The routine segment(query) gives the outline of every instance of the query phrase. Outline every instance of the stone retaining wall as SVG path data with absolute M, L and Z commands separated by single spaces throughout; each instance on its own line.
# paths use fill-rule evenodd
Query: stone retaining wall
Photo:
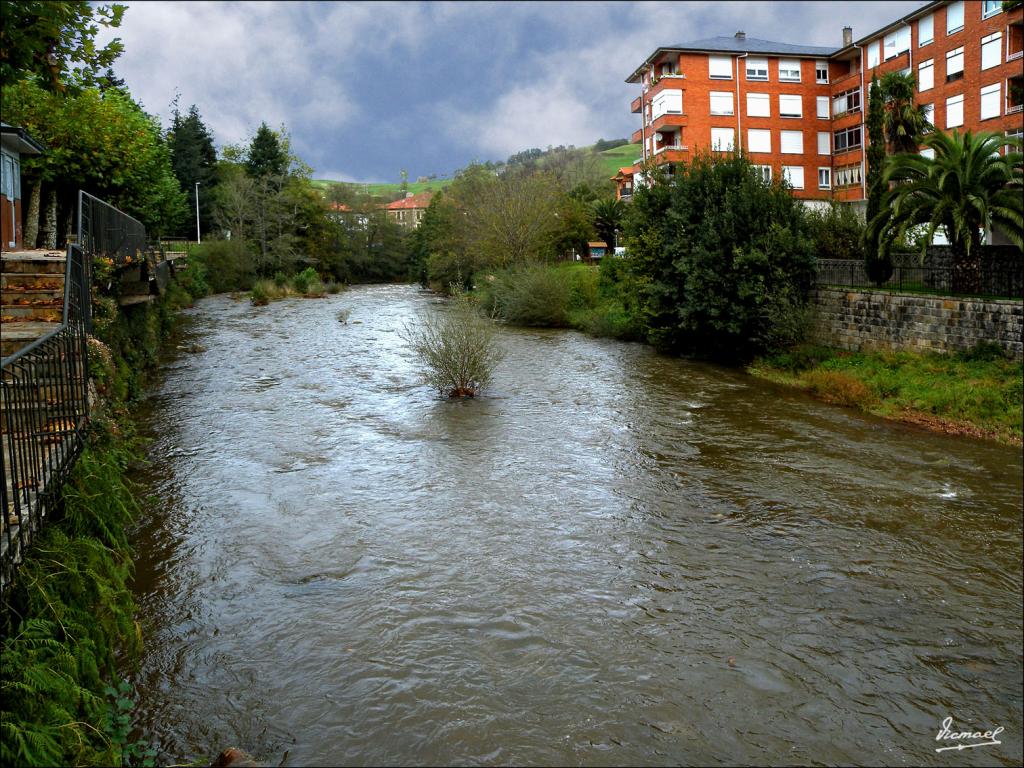
M 855 351 L 871 348 L 908 349 L 918 351 L 953 352 L 969 349 L 982 341 L 996 342 L 1017 359 L 1023 357 L 1024 301 L 964 299 L 930 296 L 890 294 L 886 292 L 819 288 L 811 295 L 811 304 L 817 310 L 811 338 L 818 344 Z

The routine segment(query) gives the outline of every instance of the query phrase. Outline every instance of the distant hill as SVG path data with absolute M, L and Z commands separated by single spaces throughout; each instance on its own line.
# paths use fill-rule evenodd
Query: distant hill
M 622 167 L 631 165 L 641 153 L 640 144 L 625 144 L 601 151 L 596 151 L 594 146 L 580 148 L 596 155 L 600 159 L 602 171 L 609 180 Z M 313 185 L 322 191 L 326 191 L 333 184 L 343 183 L 355 188 L 364 193 L 396 200 L 400 196 L 401 183 L 364 184 L 341 182 L 314 178 Z M 417 194 L 426 191 L 440 191 L 452 183 L 452 178 L 440 178 L 426 181 L 408 182 L 408 193 Z M 544 157 L 550 153 L 541 151 L 536 157 L 538 164 L 543 165 Z M 503 163 L 494 163 L 494 167 L 500 167 Z

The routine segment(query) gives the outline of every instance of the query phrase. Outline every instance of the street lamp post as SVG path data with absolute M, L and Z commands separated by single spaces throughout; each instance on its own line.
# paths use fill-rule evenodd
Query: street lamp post
M 198 180 L 195 184 L 196 219 L 197 235 L 197 242 L 201 244 L 200 218 L 199 217 L 199 187 L 200 183 Z

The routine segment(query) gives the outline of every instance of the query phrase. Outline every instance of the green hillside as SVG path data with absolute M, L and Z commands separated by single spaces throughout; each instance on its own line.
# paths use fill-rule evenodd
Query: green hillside
M 620 167 L 630 166 L 641 153 L 640 144 L 627 144 L 596 153 L 608 178 L 613 177 Z M 401 183 L 381 183 L 379 184 L 348 184 L 365 193 L 380 197 L 397 198 L 400 193 Z M 430 180 L 425 182 L 408 182 L 408 192 L 415 194 L 428 191 L 437 192 L 451 184 L 452 178 Z M 320 179 L 316 179 L 311 183 L 324 192 L 330 185 L 342 182 Z M 592 146 L 584 149 L 593 150 Z

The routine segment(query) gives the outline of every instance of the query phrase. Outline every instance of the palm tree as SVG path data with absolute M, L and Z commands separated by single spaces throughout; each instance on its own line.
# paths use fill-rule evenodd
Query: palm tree
M 884 182 L 892 185 L 883 199 L 880 212 L 869 223 L 869 229 L 882 254 L 912 226 L 926 225 L 925 243 L 931 243 L 936 230 L 943 229 L 953 251 L 953 291 L 976 291 L 980 286 L 981 232 L 995 225 L 1019 247 L 1024 247 L 1024 161 L 1019 138 L 984 132 L 976 134 L 955 131 L 951 134 L 936 132 L 924 138 L 924 145 L 934 151 L 934 159 L 915 154 L 896 154 L 885 161 Z M 1004 146 L 1014 150 L 1000 155 L 999 150 Z
M 593 202 L 593 220 L 594 228 L 610 249 L 615 248 L 615 232 L 621 228 L 622 220 L 625 214 L 625 205 L 620 199 L 610 198 L 604 198 Z
M 895 71 L 884 74 L 878 84 L 885 107 L 883 119 L 883 127 L 887 143 L 891 154 L 906 153 L 916 153 L 923 136 L 932 131 L 932 126 L 928 120 L 923 106 L 915 103 L 916 80 L 914 74 Z

